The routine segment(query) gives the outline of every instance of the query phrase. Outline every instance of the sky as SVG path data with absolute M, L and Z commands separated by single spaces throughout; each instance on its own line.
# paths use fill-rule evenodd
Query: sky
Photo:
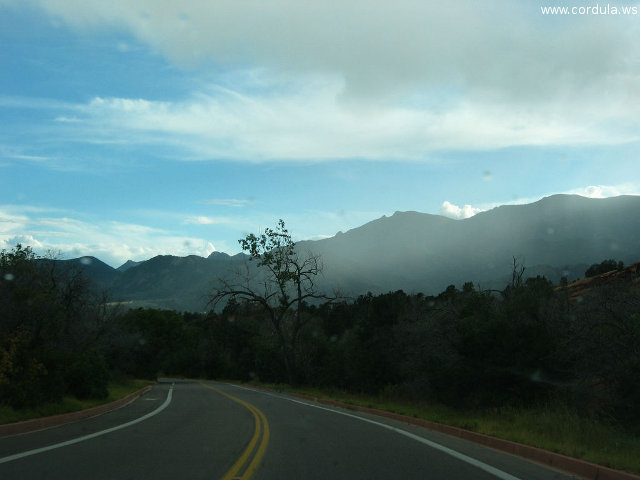
M 65 258 L 93 255 L 115 267 L 130 259 L 140 261 L 159 255 L 209 255 L 212 251 L 239 253 L 238 239 L 284 220 L 295 241 L 325 238 L 398 211 L 416 211 L 462 219 L 502 204 L 532 202 L 553 193 L 574 193 L 597 198 L 640 193 L 640 2 L 609 2 L 609 11 L 597 3 L 552 1 L 293 0 L 0 0 L 0 249 L 11 249 L 18 243 Z M 545 6 L 567 6 L 569 15 L 543 13 Z

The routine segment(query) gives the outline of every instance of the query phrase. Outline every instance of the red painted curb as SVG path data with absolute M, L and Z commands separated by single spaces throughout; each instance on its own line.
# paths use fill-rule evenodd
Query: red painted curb
M 113 402 L 74 412 L 32 419 L 8 424 L 0 425 L 0 437 L 2 437 L 41 430 L 61 425 L 96 416 L 118 409 L 130 403 L 151 389 L 151 386 L 147 386 L 141 389 Z
M 430 421 L 386 411 L 344 403 L 336 401 L 316 398 L 305 395 L 293 394 L 297 396 L 323 404 L 371 414 L 419 426 L 463 439 L 540 463 L 592 480 L 640 480 L 640 476 L 602 466 L 545 450 L 467 430 Z
M 332 400 L 318 398 L 303 394 L 287 392 L 288 394 L 304 399 L 327 405 L 370 414 L 399 421 L 405 423 L 419 426 L 479 444 L 561 470 L 591 480 L 640 480 L 640 476 L 602 466 L 542 449 L 455 427 L 426 420 L 386 411 L 354 405 Z M 271 391 L 275 390 L 260 386 L 260 388 Z

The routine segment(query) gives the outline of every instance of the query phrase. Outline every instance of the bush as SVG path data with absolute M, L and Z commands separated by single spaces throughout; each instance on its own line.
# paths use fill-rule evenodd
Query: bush
M 0 403 L 19 409 L 60 401 L 65 393 L 71 393 L 80 398 L 103 398 L 107 396 L 108 372 L 104 358 L 96 351 L 86 351 L 89 345 L 98 345 L 97 326 L 104 322 L 104 310 L 95 307 L 102 305 L 79 269 L 33 253 L 30 247 L 23 247 L 19 244 L 10 251 L 0 250 L 0 356 Z
M 15 334 L 6 338 L 0 344 L 0 404 L 6 404 L 16 409 L 32 407 L 44 402 L 61 398 L 61 391 L 54 389 L 50 389 L 47 379 L 48 369 L 36 353 L 29 350 L 25 335 Z
M 606 273 L 610 271 L 617 270 L 622 270 L 623 266 L 624 266 L 622 261 L 617 262 L 617 261 L 613 259 L 605 260 L 599 264 L 594 264 L 589 267 L 585 272 L 585 276 L 586 278 Z
M 76 357 L 66 373 L 66 380 L 68 391 L 79 399 L 98 398 L 106 398 L 108 395 L 108 389 L 109 373 L 106 362 L 102 355 L 95 351 L 89 351 Z

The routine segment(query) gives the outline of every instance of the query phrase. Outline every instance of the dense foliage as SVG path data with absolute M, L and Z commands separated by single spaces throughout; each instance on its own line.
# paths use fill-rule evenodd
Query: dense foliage
M 585 277 L 591 277 L 612 271 L 617 270 L 621 270 L 623 267 L 623 262 L 612 259 L 608 259 L 603 261 L 599 264 L 592 264 L 585 272 Z
M 37 405 L 44 402 L 57 400 L 66 394 L 72 394 L 80 398 L 106 397 L 109 372 L 104 357 L 100 351 L 100 342 L 109 319 L 105 307 L 105 301 L 93 291 L 79 269 L 70 265 L 63 267 L 58 262 L 36 256 L 30 248 L 17 245 L 13 250 L 0 252 L 0 402 L 17 408 Z
M 293 365 L 298 383 L 361 392 L 390 394 L 408 399 L 442 403 L 461 408 L 492 408 L 510 405 L 543 405 L 558 401 L 583 414 L 605 417 L 637 431 L 640 427 L 640 301 L 639 285 L 627 279 L 599 284 L 573 298 L 568 288 L 555 288 L 544 278 L 516 279 L 501 292 L 479 290 L 470 282 L 459 288 L 451 286 L 435 297 L 399 291 L 324 304 L 301 304 L 302 323 L 294 348 L 295 361 L 287 365 L 280 340 L 267 319 L 269 312 L 249 301 L 229 301 L 223 311 L 204 314 L 181 313 L 165 310 L 140 309 L 127 311 L 107 310 L 71 272 L 59 272 L 52 277 L 51 263 L 38 261 L 28 248 L 3 253 L 0 276 L 0 301 L 3 307 L 0 328 L 0 403 L 22 406 L 57 398 L 68 392 L 80 397 L 104 395 L 109 374 L 152 378 L 159 374 L 287 383 Z

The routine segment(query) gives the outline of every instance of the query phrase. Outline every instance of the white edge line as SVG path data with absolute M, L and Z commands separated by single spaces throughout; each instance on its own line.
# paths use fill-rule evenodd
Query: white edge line
M 271 396 L 299 404 L 346 416 L 384 428 L 419 442 L 487 472 L 502 480 L 520 480 L 520 479 L 494 467 L 437 443 L 431 441 L 419 436 L 401 429 L 364 417 L 314 404 L 309 403 L 268 392 L 249 388 L 232 384 L 228 384 L 235 387 Z
M 88 440 L 134 425 L 154 416 L 162 411 L 171 403 L 174 384 L 172 384 L 170 388 L 166 399 L 162 405 L 155 410 L 129 422 L 119 425 L 87 435 L 44 447 L 31 450 L 0 458 L 0 464 L 9 462 L 44 452 L 71 445 Z

